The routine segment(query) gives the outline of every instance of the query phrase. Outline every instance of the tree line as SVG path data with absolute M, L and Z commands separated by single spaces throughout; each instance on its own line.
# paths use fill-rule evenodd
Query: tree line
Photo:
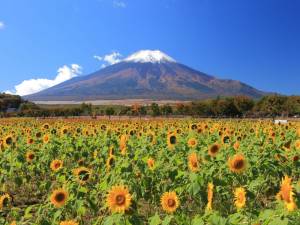
M 219 97 L 212 99 L 188 102 L 188 103 L 167 104 L 159 105 L 156 102 L 149 105 L 141 105 L 137 104 L 130 106 L 97 106 L 90 104 L 83 103 L 79 105 L 42 106 L 24 100 L 19 96 L 0 94 L 0 116 L 39 117 L 59 117 L 82 116 L 89 116 L 93 117 L 100 116 L 140 116 L 184 116 L 207 117 L 221 118 L 229 117 L 233 118 L 250 117 L 256 118 L 259 117 L 271 117 L 282 116 L 287 117 L 296 116 L 300 116 L 300 96 L 289 96 L 275 95 L 265 96 L 259 100 L 255 100 L 245 96 L 225 97 Z M 15 111 L 9 112 L 10 107 L 16 109 Z

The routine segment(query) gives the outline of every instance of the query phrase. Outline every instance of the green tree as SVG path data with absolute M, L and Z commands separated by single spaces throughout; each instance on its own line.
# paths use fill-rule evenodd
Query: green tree
M 107 109 L 106 107 L 105 114 L 110 117 L 109 118 L 110 120 L 111 116 L 115 114 L 115 112 L 114 108 L 110 107 L 108 107 Z
M 274 118 L 283 114 L 287 111 L 286 106 L 287 97 L 283 96 L 276 95 L 272 95 L 270 96 L 266 96 L 261 99 L 256 105 L 255 110 L 259 112 L 260 115 L 266 116 L 270 116 Z
M 173 108 L 169 105 L 168 104 L 161 106 L 161 109 L 160 110 L 163 115 L 167 116 L 173 113 Z
M 153 117 L 158 116 L 160 115 L 160 109 L 157 103 L 152 103 L 151 106 L 152 116 L 155 116 Z
M 234 103 L 239 115 L 244 115 L 248 112 L 249 112 L 253 109 L 254 105 L 255 105 L 254 100 L 249 97 L 245 96 L 237 96 L 233 98 Z

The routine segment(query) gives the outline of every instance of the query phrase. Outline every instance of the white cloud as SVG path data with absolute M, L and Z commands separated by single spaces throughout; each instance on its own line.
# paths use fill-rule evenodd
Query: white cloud
M 37 79 L 33 79 L 25 80 L 21 83 L 15 86 L 13 91 L 11 90 L 5 92 L 11 94 L 16 94 L 22 96 L 33 94 L 51 87 L 70 79 L 77 76 L 77 75 L 81 74 L 81 71 L 82 67 L 76 64 L 72 64 L 70 67 L 66 65 L 65 65 L 61 67 L 57 70 L 57 75 L 53 80 L 41 78 Z
M 101 68 L 105 68 L 104 67 L 118 63 L 121 61 L 122 55 L 118 52 L 111 52 L 113 53 L 102 56 L 99 56 L 95 55 L 94 58 L 99 61 L 104 62 L 101 66 Z
M 127 5 L 126 4 L 124 1 L 116 0 L 113 1 L 113 6 L 117 8 L 126 8 Z
M 5 25 L 3 21 L 0 21 L 0 30 L 3 29 L 4 29 Z
M 94 58 L 99 61 L 102 61 L 103 59 L 103 57 L 95 55 Z

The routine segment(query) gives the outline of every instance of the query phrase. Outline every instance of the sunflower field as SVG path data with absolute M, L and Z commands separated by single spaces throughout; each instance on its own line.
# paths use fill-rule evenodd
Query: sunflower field
M 259 225 L 277 225 L 300 224 L 300 122 L 294 121 L 278 126 L 267 120 L 205 120 L 183 119 L 119 120 L 64 119 L 56 120 L 14 119 L 0 119 L 0 224 L 11 225 L 98 225 L 148 224 L 152 225 L 183 224 L 199 225 L 203 224 L 226 225 L 254 224 Z

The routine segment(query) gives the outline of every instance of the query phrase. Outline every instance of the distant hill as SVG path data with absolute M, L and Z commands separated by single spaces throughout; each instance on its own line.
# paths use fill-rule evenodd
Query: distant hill
M 119 63 L 109 66 L 89 75 L 77 77 L 45 90 L 29 96 L 25 96 L 26 99 L 34 101 L 70 101 L 128 99 L 142 99 L 165 100 L 192 100 L 209 98 L 213 98 L 217 96 L 230 96 L 243 95 L 255 98 L 261 98 L 265 93 L 239 81 L 226 79 L 219 79 L 193 69 L 177 62 L 169 56 L 159 51 L 144 50 L 133 54 Z

